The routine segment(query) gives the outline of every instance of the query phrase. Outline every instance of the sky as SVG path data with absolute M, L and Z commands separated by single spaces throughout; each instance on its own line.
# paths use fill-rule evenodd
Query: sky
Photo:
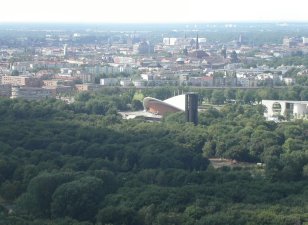
M 295 21 L 302 22 L 308 22 L 308 15 L 307 11 L 308 1 L 304 0 L 281 1 L 277 0 L 85 0 L 1 0 L 0 23 L 7 22 L 42 22 L 89 23 L 190 23 L 237 22 L 265 22 L 269 21 L 282 22 L 291 22 Z

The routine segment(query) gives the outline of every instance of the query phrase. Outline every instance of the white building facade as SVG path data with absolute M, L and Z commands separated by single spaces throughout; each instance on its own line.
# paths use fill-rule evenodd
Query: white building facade
M 286 118 L 287 119 L 308 119 L 308 101 L 297 101 L 277 100 L 262 100 L 262 104 L 266 107 L 264 115 L 268 120 L 278 120 L 278 117 L 282 116 Z

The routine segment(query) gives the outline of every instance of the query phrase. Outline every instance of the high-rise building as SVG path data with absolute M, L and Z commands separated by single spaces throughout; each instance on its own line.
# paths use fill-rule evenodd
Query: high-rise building
M 186 122 L 191 122 L 195 124 L 196 126 L 198 123 L 198 95 L 195 93 L 187 93 L 185 96 L 185 108 L 186 118 Z
M 67 56 L 67 44 L 64 44 L 63 51 L 63 55 L 64 57 Z

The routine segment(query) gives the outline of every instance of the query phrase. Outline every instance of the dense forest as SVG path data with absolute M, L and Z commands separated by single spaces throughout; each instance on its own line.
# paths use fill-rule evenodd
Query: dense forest
M 134 90 L 130 90 L 122 93 L 115 89 L 97 93 L 80 93 L 72 105 L 55 99 L 36 102 L 18 100 L 0 99 L 0 225 L 49 225 L 53 224 L 66 225 L 103 225 L 107 224 L 120 225 L 179 225 L 230 224 L 239 225 L 279 224 L 288 225 L 308 223 L 308 122 L 300 120 L 280 123 L 266 121 L 263 117 L 264 106 L 250 103 L 262 100 L 257 96 L 273 93 L 269 90 L 241 91 L 235 90 L 208 90 L 200 93 L 201 101 L 215 102 L 215 95 L 222 97 L 224 102 L 232 96 L 238 99 L 237 103 L 226 104 L 219 110 L 211 106 L 199 115 L 199 126 L 185 122 L 183 113 L 168 114 L 160 123 L 150 123 L 141 118 L 130 120 L 122 120 L 117 110 L 140 109 L 140 95 L 151 96 L 163 99 L 171 96 L 174 90 L 166 88 L 145 90 L 141 93 Z M 231 167 L 214 168 L 209 159 L 221 157 L 247 163 L 247 166 L 236 165 Z M 304 88 L 287 90 L 273 90 L 278 96 L 290 93 L 300 98 Z

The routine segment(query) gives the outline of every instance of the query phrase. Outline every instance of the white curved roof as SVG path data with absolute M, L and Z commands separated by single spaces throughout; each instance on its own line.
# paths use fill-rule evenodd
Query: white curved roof
M 179 109 L 179 110 L 184 111 L 185 111 L 185 94 L 180 95 L 176 96 L 175 96 L 171 98 L 164 100 L 163 102 L 167 103 L 172 106 Z
M 186 61 L 182 58 L 177 58 L 176 62 L 177 60 L 177 62 L 184 61 Z
M 163 101 L 160 100 L 155 98 L 149 97 L 145 97 L 143 101 L 144 109 L 148 110 L 147 109 L 151 102 L 156 102 L 174 109 L 180 111 L 185 111 L 185 94 L 181 95 L 175 96 L 174 97 L 167 99 Z

